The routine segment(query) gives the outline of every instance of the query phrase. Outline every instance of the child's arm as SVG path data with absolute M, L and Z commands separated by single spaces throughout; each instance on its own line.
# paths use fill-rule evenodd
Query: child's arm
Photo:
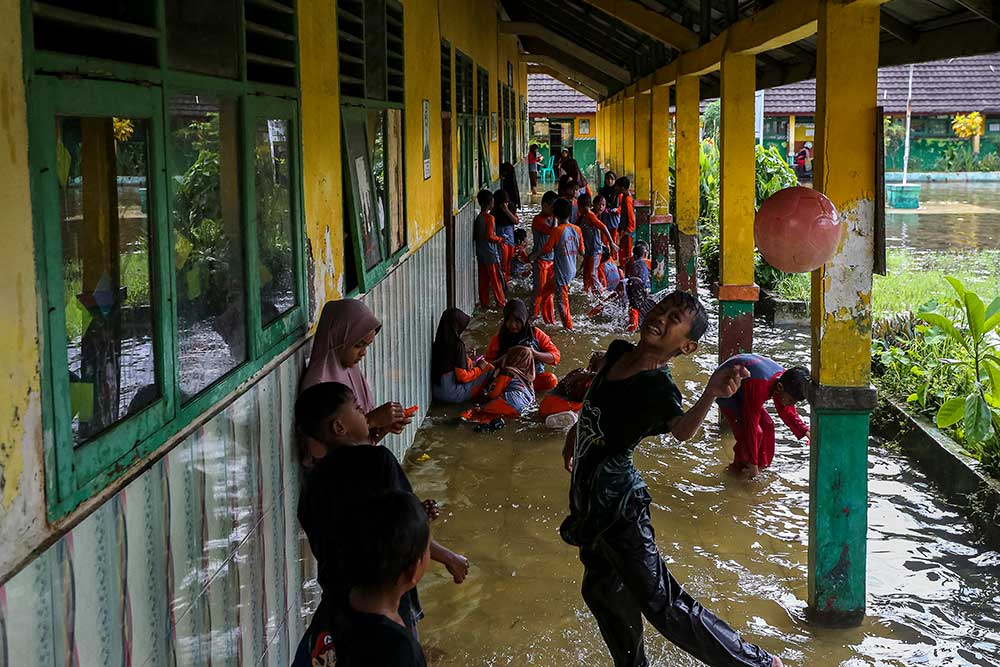
M 553 251 L 555 247 L 561 232 L 557 226 L 548 232 L 548 239 L 543 247 L 534 250 L 528 259 L 533 262 L 543 255 Z
M 671 434 L 680 441 L 685 441 L 693 437 L 704 420 L 715 399 L 731 397 L 740 387 L 741 382 L 750 376 L 749 372 L 741 365 L 719 367 L 710 379 L 704 392 L 695 405 L 682 416 L 675 419 L 671 425 Z
M 456 367 L 454 372 L 455 372 L 456 381 L 461 384 L 465 384 L 473 381 L 479 378 L 486 372 L 492 368 L 492 366 L 486 363 L 485 367 L 479 366 L 474 366 L 469 370 Z
M 499 339 L 499 335 L 495 334 L 491 339 L 484 355 L 485 360 L 491 363 L 495 363 L 500 356 L 499 345 L 500 347 Z
M 561 354 L 559 350 L 546 333 L 536 328 L 534 331 L 535 339 L 539 347 L 540 351 L 532 350 L 535 360 L 544 363 L 556 365 L 560 362 Z
M 495 218 L 491 215 L 485 218 L 486 238 L 488 241 L 496 244 L 504 243 L 504 239 L 496 234 L 495 227 Z
M 626 232 L 634 232 L 636 223 L 635 222 L 634 205 L 631 196 L 627 193 L 622 195 L 625 212 L 626 228 Z
M 577 429 L 572 427 L 567 433 L 566 439 L 562 453 L 564 461 L 564 467 L 568 472 L 572 472 L 573 468 L 573 459 L 576 445 Z
M 793 433 L 797 439 L 801 439 L 809 434 L 810 430 L 808 426 L 804 423 L 794 405 L 781 405 L 778 401 L 774 401 L 777 413 L 780 418 Z
M 593 222 L 599 231 L 602 237 L 604 243 L 610 247 L 613 253 L 618 251 L 618 246 L 613 241 L 605 224 L 595 217 Z
M 453 577 L 453 581 L 457 584 L 462 583 L 468 574 L 470 565 L 469 560 L 464 556 L 450 550 L 432 539 L 430 551 L 431 559 L 444 565 Z

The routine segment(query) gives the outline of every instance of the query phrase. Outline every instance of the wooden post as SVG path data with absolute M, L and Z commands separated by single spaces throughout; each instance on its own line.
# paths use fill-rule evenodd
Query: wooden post
M 720 235 L 721 251 L 719 291 L 720 317 L 719 360 L 724 360 L 735 354 L 752 351 L 753 329 L 753 309 L 759 292 L 754 282 L 754 249 L 753 226 L 755 210 L 755 56 L 751 54 L 727 54 L 723 55 L 721 66 L 720 191 Z

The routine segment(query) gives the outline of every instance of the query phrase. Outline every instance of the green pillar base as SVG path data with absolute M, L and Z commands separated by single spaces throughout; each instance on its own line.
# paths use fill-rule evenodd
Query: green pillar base
M 813 404 L 810 455 L 809 558 L 809 578 L 808 611 L 810 619 L 819 624 L 837 627 L 860 625 L 865 614 L 866 580 L 868 473 L 868 444 L 870 415 L 874 405 L 874 391 L 869 388 L 840 388 L 813 386 L 810 399 Z
M 719 362 L 724 361 L 737 354 L 752 352 L 753 342 L 753 327 L 754 301 L 720 301 Z
M 675 253 L 676 257 L 676 279 L 677 289 L 697 295 L 697 269 L 698 237 L 678 231 Z

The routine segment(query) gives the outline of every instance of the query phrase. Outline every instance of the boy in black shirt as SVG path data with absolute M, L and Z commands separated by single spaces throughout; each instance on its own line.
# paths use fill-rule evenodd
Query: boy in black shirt
M 576 430 L 570 430 L 563 452 L 566 468 L 571 472 L 570 515 L 559 528 L 564 541 L 579 547 L 584 570 L 582 594 L 598 623 L 616 667 L 645 667 L 642 615 L 668 639 L 703 662 L 716 667 L 781 667 L 781 661 L 754 644 L 743 641 L 736 632 L 686 593 L 669 572 L 658 551 L 649 514 L 650 495 L 632 460 L 632 451 L 646 436 L 670 433 L 681 442 L 695 435 L 715 399 L 732 396 L 749 372 L 738 366 L 719 369 L 711 378 L 703 395 L 689 411 L 683 411 L 681 396 L 666 366 L 675 355 L 694 353 L 709 322 L 704 308 L 695 296 L 678 291 L 665 297 L 644 317 L 638 346 L 618 339 L 609 346 L 603 366 L 585 398 Z
M 425 667 L 424 652 L 399 613 L 401 598 L 421 580 L 430 559 L 430 532 L 427 514 L 420 502 L 412 493 L 394 491 L 353 507 L 344 517 L 341 530 L 352 546 L 345 555 L 345 570 L 353 583 L 347 603 L 337 616 L 332 632 L 321 639 L 320 650 L 312 656 L 314 663 L 342 667 Z

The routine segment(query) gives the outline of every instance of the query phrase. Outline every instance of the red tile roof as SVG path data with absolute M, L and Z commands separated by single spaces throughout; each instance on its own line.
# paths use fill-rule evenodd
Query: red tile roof
M 913 114 L 947 114 L 976 111 L 987 113 L 1000 113 L 1000 53 L 917 64 L 913 65 Z M 764 95 L 765 115 L 810 114 L 815 113 L 815 79 L 767 90 Z M 878 79 L 878 103 L 891 113 L 905 113 L 906 105 L 909 65 L 880 68 Z
M 545 74 L 528 74 L 528 108 L 529 116 L 538 115 L 579 115 L 596 113 L 596 102 L 567 85 Z

